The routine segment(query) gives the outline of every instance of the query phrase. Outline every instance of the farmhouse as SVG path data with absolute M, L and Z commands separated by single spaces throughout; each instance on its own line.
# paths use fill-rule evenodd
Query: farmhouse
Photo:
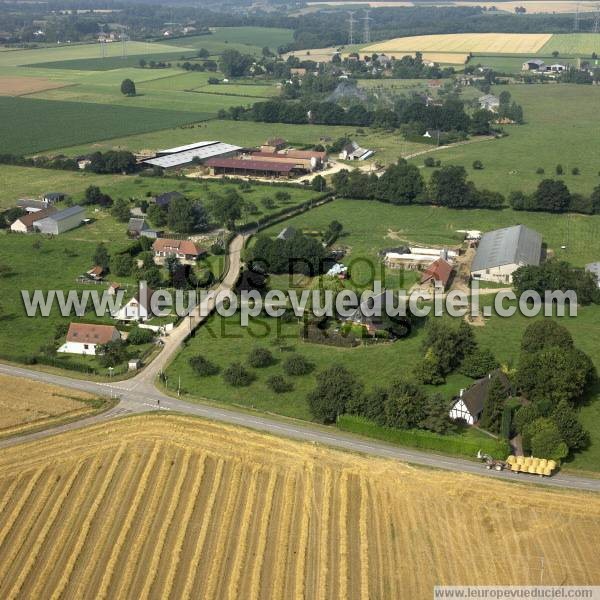
M 49 207 L 38 211 L 28 212 L 27 214 L 20 217 L 13 222 L 10 227 L 11 231 L 21 233 L 26 233 L 34 231 L 34 222 L 39 220 L 56 212 L 55 207 Z
M 453 266 L 448 261 L 443 258 L 439 258 L 432 263 L 423 271 L 420 282 L 421 286 L 427 284 L 437 288 L 441 288 L 445 290 L 448 286 L 451 277 L 453 272 Z
M 168 257 L 176 257 L 182 264 L 194 264 L 200 257 L 206 253 L 203 249 L 198 248 L 191 240 L 180 240 L 164 238 L 159 238 L 154 241 L 152 248 L 154 255 L 154 262 L 161 265 Z
M 159 206 L 166 208 L 170 205 L 171 201 L 178 199 L 184 198 L 183 194 L 179 192 L 175 191 L 170 191 L 158 195 L 154 198 L 154 202 Z
M 500 102 L 499 98 L 491 94 L 487 94 L 480 97 L 478 100 L 481 109 L 496 112 L 500 106 Z
M 278 234 L 277 239 L 284 240 L 288 240 L 292 238 L 296 235 L 297 231 L 294 227 L 290 226 L 286 227 Z
M 158 151 L 155 158 L 142 161 L 146 165 L 160 167 L 164 169 L 179 168 L 194 162 L 203 164 L 210 158 L 235 156 L 242 148 L 237 146 L 217 141 L 202 141 L 187 145 Z
M 157 238 L 158 235 L 156 231 L 151 228 L 146 222 L 144 218 L 130 218 L 127 231 L 133 237 L 140 237 Z
M 71 323 L 69 327 L 65 343 L 58 350 L 58 352 L 86 355 L 97 355 L 97 347 L 120 339 L 120 334 L 116 327 L 109 325 L 86 324 L 80 323 Z
M 483 235 L 480 242 L 471 267 L 471 278 L 500 283 L 512 283 L 512 275 L 519 267 L 527 265 L 540 265 L 542 253 L 542 238 L 539 233 L 522 225 L 518 225 L 488 232 Z
M 502 371 L 498 369 L 487 376 L 477 381 L 467 390 L 461 389 L 450 410 L 449 417 L 454 420 L 461 420 L 470 425 L 477 423 L 480 419 L 483 412 L 486 400 L 488 396 L 490 385 L 494 378 L 498 376 L 508 398 L 511 392 L 511 387 L 509 379 Z
M 346 144 L 343 148 L 338 157 L 342 160 L 365 160 L 373 155 L 375 151 L 366 149 L 360 147 L 356 142 L 353 141 Z
M 539 59 L 532 59 L 523 63 L 522 68 L 523 71 L 532 71 L 543 70 L 545 64 L 543 60 Z
M 270 153 L 274 153 L 286 147 L 287 143 L 285 139 L 281 138 L 271 138 L 261 145 L 260 150 L 261 152 Z
M 33 224 L 33 228 L 41 233 L 55 235 L 68 231 L 77 227 L 81 224 L 85 216 L 85 209 L 80 206 L 76 205 L 57 212 L 56 212 L 44 218 L 39 218 Z
M 294 169 L 294 164 L 284 163 L 275 160 L 267 161 L 236 158 L 220 158 L 218 159 L 210 159 L 206 163 L 212 175 L 230 174 L 234 175 L 272 178 L 287 177 L 291 177 Z
M 117 312 L 112 315 L 115 320 L 122 321 L 130 321 L 141 322 L 146 321 L 153 316 L 151 308 L 151 301 L 154 291 L 146 286 L 140 286 L 140 290 L 123 306 Z

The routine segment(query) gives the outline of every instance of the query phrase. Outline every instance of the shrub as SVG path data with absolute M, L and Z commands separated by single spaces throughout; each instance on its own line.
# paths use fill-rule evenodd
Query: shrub
M 224 371 L 223 378 L 226 383 L 234 387 L 244 387 L 250 385 L 254 379 L 254 377 L 240 362 L 234 362 Z
M 295 354 L 286 359 L 283 365 L 283 369 L 286 374 L 292 376 L 300 376 L 309 374 L 313 368 L 313 364 L 301 355 Z
M 580 174 L 580 171 L 578 167 L 574 167 L 571 172 L 573 176 L 574 174 L 575 176 Z
M 256 368 L 262 368 L 267 367 L 273 364 L 274 358 L 272 354 L 267 348 L 257 347 L 251 351 L 248 359 L 248 363 L 251 367 Z
M 134 345 L 139 345 L 149 343 L 154 339 L 154 333 L 152 330 L 135 327 L 131 329 L 127 338 L 127 342 Z
M 197 355 L 190 358 L 188 362 L 194 371 L 196 375 L 203 377 L 214 375 L 220 370 L 218 366 L 201 355 Z
M 435 167 L 435 160 L 433 157 L 429 156 L 424 159 L 424 166 L 429 168 L 434 167 Z
M 268 378 L 267 383 L 268 387 L 274 392 L 279 394 L 288 392 L 293 389 L 293 384 L 280 375 L 275 375 Z
M 498 362 L 491 351 L 487 349 L 476 349 L 464 358 L 459 370 L 463 374 L 474 379 L 482 378 L 500 366 Z
M 478 160 L 475 160 L 472 165 L 473 169 L 478 170 L 482 170 L 484 167 L 482 161 Z
M 541 175 L 543 175 L 545 172 L 544 168 L 540 167 L 539 166 L 536 170 L 536 174 Z

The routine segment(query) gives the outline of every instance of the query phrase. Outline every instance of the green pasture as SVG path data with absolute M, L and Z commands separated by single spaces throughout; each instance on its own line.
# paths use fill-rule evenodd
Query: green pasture
M 511 191 L 533 192 L 542 178 L 555 177 L 555 167 L 559 162 L 563 167 L 565 174 L 561 177 L 572 191 L 588 195 L 600 182 L 600 137 L 596 135 L 597 109 L 600 104 L 600 88 L 596 86 L 561 84 L 499 86 L 492 91 L 499 93 L 505 89 L 524 107 L 525 125 L 504 127 L 508 137 L 502 139 L 458 146 L 449 149 L 436 151 L 430 155 L 446 164 L 464 165 L 477 185 L 507 194 Z M 481 160 L 484 166 L 483 170 L 472 170 L 474 160 Z M 415 164 L 423 165 L 423 156 L 414 158 Z M 574 166 L 580 170 L 579 176 L 570 174 Z M 546 172 L 541 176 L 535 172 L 540 167 Z
M 242 52 L 258 54 L 266 46 L 274 50 L 293 41 L 293 33 L 292 29 L 256 27 L 219 27 L 209 35 L 200 35 L 170 40 L 168 44 L 196 48 L 205 48 L 213 53 L 219 53 L 228 48 L 233 48 Z
M 0 137 L 3 143 L 3 152 L 18 154 L 29 154 L 76 144 L 89 143 L 99 140 L 112 138 L 118 135 L 139 133 L 178 126 L 205 119 L 209 116 L 207 112 L 198 110 L 198 112 L 154 109 L 136 106 L 117 106 L 106 104 L 96 104 L 92 106 L 83 102 L 65 102 L 26 98 L 0 97 L 0 113 L 7 117 L 0 120 Z
M 557 50 L 560 54 L 580 56 L 588 56 L 595 52 L 600 54 L 600 36 L 593 33 L 571 33 L 569 34 L 554 34 L 548 42 L 540 49 L 539 54 L 550 54 Z

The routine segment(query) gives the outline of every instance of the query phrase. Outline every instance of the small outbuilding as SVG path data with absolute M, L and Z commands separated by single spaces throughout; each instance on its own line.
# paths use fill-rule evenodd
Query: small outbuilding
M 530 71 L 545 70 L 545 64 L 543 60 L 539 59 L 530 59 L 522 64 L 522 71 Z

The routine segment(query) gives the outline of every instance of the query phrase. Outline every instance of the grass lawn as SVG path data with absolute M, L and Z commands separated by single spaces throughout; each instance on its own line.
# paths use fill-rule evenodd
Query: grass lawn
M 172 110 L 161 110 L 132 106 L 114 106 L 98 104 L 91 105 L 81 102 L 67 102 L 51 101 L 27 98 L 0 97 L 0 112 L 11 117 L 0 120 L 0 137 L 3 142 L 3 152 L 18 154 L 30 154 L 60 147 L 91 142 L 114 137 L 120 134 L 131 134 L 167 128 L 203 120 L 209 115 L 205 112 L 187 112 Z
M 554 177 L 556 164 L 562 164 L 565 174 L 561 177 L 572 191 L 589 195 L 594 187 L 600 184 L 600 137 L 594 135 L 597 119 L 596 108 L 600 102 L 600 88 L 589 85 L 548 84 L 544 85 L 516 85 L 495 88 L 495 94 L 505 89 L 523 106 L 526 123 L 521 126 L 506 126 L 505 130 L 510 135 L 503 139 L 468 145 L 437 151 L 432 156 L 446 164 L 464 165 L 476 185 L 505 193 L 516 190 L 533 191 L 544 177 Z M 482 160 L 484 170 L 472 170 L 474 160 Z M 422 165 L 424 156 L 413 159 L 417 165 Z M 544 175 L 535 174 L 538 166 L 546 170 Z M 579 168 L 580 175 L 572 175 L 571 170 L 575 167 Z
M 540 53 L 545 54 L 550 54 L 556 50 L 562 55 L 590 56 L 594 52 L 598 52 L 599 47 L 597 35 L 593 33 L 573 33 L 569 34 L 554 34 L 548 42 L 540 49 Z

